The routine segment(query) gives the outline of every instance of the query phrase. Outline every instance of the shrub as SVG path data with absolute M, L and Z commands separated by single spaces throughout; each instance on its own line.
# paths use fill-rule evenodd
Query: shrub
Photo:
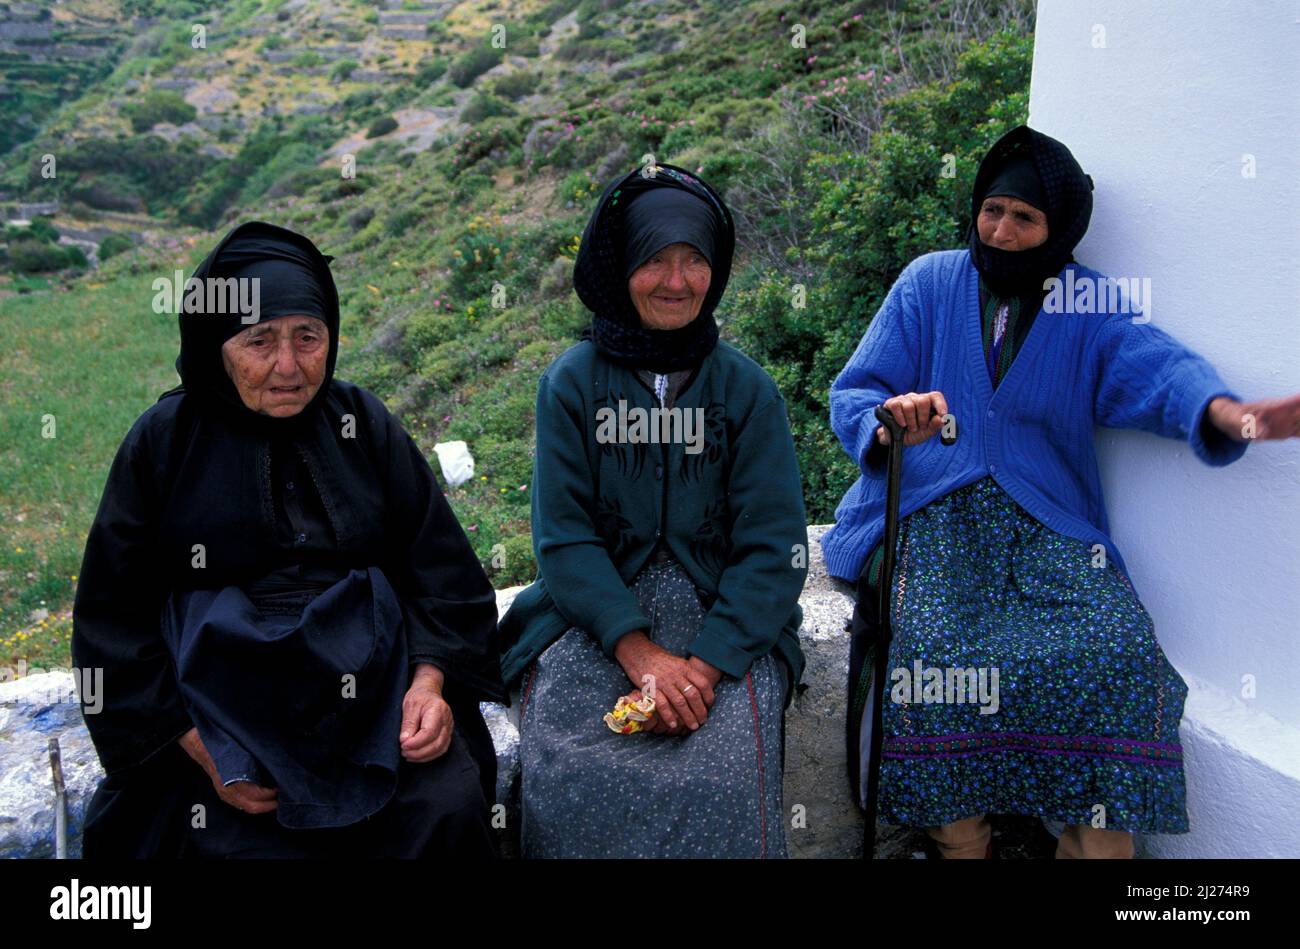
M 133 185 L 121 175 L 109 173 L 82 180 L 68 191 L 70 197 L 96 209 L 131 212 L 140 212 L 145 210 L 145 204 Z
M 398 211 L 389 218 L 385 224 L 385 230 L 391 236 L 400 237 L 412 226 L 418 223 L 424 217 L 424 212 L 420 208 L 407 207 Z
M 498 151 L 508 151 L 520 144 L 520 135 L 514 125 L 505 123 L 502 119 L 493 119 L 470 131 L 456 143 L 455 168 L 457 172 L 467 169 Z
M 494 94 L 509 100 L 514 101 L 532 93 L 537 85 L 537 78 L 530 72 L 521 69 L 504 75 L 496 81 L 493 87 Z
M 467 87 L 479 76 L 496 66 L 502 60 L 503 50 L 486 45 L 478 45 L 465 52 L 453 62 L 448 71 L 448 78 L 452 83 L 461 88 Z
M 469 102 L 462 111 L 459 120 L 468 125 L 477 125 L 488 118 L 515 114 L 515 110 L 504 100 L 494 95 L 483 93 L 478 93 Z
M 332 80 L 336 82 L 348 79 L 351 75 L 360 65 L 357 61 L 350 59 L 345 59 L 337 62 L 332 69 L 330 75 Z
M 441 78 L 448 70 L 448 61 L 442 57 L 437 57 L 421 64 L 412 77 L 412 82 L 419 88 L 424 88 Z
M 35 240 L 48 243 L 57 243 L 60 234 L 47 217 L 38 216 L 32 220 L 30 225 L 25 232 L 28 237 Z
M 490 292 L 491 286 L 501 275 L 503 257 L 509 246 L 500 234 L 483 233 L 474 228 L 462 235 L 455 243 L 452 254 L 450 287 L 459 296 L 465 298 L 485 296 Z
M 167 122 L 179 125 L 193 120 L 197 114 L 195 107 L 186 102 L 178 93 L 172 90 L 150 90 L 141 102 L 128 104 L 122 108 L 136 133 L 140 133 L 149 130 L 157 123 Z
M 392 116 L 386 115 L 374 120 L 369 127 L 366 134 L 367 139 L 374 138 L 385 135 L 398 128 L 398 122 Z
M 499 588 L 509 586 L 529 583 L 535 578 L 537 571 L 533 553 L 531 533 L 505 535 L 500 538 L 497 546 L 488 560 L 488 574 L 494 585 Z
M 126 236 L 122 234 L 112 234 L 102 240 L 98 248 L 98 256 L 101 261 L 106 260 L 133 247 L 133 242 Z
M 66 247 L 37 240 L 23 239 L 10 245 L 8 251 L 11 266 L 14 271 L 21 273 L 31 273 L 57 271 L 72 266 L 86 266 L 87 262 L 83 253 L 76 247 Z

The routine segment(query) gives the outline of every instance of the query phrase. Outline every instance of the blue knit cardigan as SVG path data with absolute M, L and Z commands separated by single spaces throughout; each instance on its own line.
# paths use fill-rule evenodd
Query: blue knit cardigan
M 1243 456 L 1249 443 L 1234 441 L 1201 424 L 1208 402 L 1221 395 L 1241 401 L 1206 360 L 1151 323 L 1115 314 L 1038 313 L 1023 345 L 995 391 L 992 386 L 982 345 L 978 276 L 967 249 L 924 254 L 904 268 L 831 391 L 831 427 L 863 473 L 836 509 L 836 523 L 821 541 L 829 574 L 855 582 L 869 553 L 883 537 L 887 481 L 883 451 L 866 454 L 876 444 L 874 407 L 892 395 L 941 390 L 959 426 L 956 444 L 944 447 L 937 436 L 905 451 L 901 484 L 900 519 L 957 489 L 990 474 L 1018 504 L 1049 528 L 1092 544 L 1101 543 L 1127 577 L 1128 570 L 1110 535 L 1093 444 L 1093 427 L 1136 428 L 1172 438 L 1187 439 L 1196 456 L 1211 466 L 1224 466 Z M 1105 279 L 1095 271 L 1071 262 L 1076 285 L 1082 278 Z

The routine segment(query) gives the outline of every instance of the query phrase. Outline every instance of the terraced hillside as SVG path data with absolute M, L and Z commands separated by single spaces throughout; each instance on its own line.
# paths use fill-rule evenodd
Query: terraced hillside
M 937 0 L 729 4 L 717 0 L 387 3 L 256 0 L 202 4 L 171 0 L 66 0 L 42 20 L 12 2 L 0 23 L 70 23 L 45 35 L 52 44 L 85 45 L 95 30 L 110 36 L 95 61 L 41 80 L 5 60 L 5 88 L 23 85 L 18 124 L 0 180 L 7 221 L 0 279 L 0 330 L 15 344 L 0 354 L 0 657 L 66 658 L 67 617 L 83 540 L 114 449 L 133 420 L 174 379 L 175 317 L 152 312 L 152 280 L 191 268 L 233 223 L 257 216 L 306 232 L 334 261 L 344 312 L 340 375 L 374 389 L 397 411 L 429 455 L 435 442 L 464 439 L 476 458 L 476 480 L 448 493 L 495 581 L 504 586 L 533 576 L 528 517 L 534 389 L 539 372 L 574 340 L 588 317 L 571 290 L 571 266 L 583 224 L 604 182 L 649 156 L 695 169 L 725 194 L 741 225 L 741 250 L 719 316 L 725 334 L 767 366 L 784 390 L 801 455 L 809 519 L 826 522 L 854 471 L 826 426 L 826 390 L 900 268 L 916 254 L 960 242 L 976 157 L 1003 129 L 1024 119 L 1031 49 L 1032 3 Z

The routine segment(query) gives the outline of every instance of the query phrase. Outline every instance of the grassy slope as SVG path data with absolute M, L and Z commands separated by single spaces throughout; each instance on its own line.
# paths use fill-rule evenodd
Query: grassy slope
M 0 648 L 0 664 L 12 666 L 20 655 L 29 661 L 66 659 L 67 617 L 82 548 L 113 454 L 132 421 L 162 390 L 175 384 L 174 317 L 152 313 L 147 293 L 149 276 L 124 273 L 108 279 L 88 282 L 71 291 L 60 290 L 5 300 L 0 309 L 0 332 L 10 343 L 0 351 L 0 476 L 3 480 L 3 529 L 0 533 L 0 589 L 4 590 Z M 51 610 L 46 620 L 31 620 L 32 611 Z M 48 429 L 46 416 L 53 416 L 53 429 Z
M 857 32 L 849 17 L 877 4 L 807 3 L 797 17 L 809 26 L 809 51 L 789 48 L 786 3 L 747 4 L 745 17 L 727 16 L 718 3 L 667 3 L 665 19 L 648 24 L 619 8 L 597 19 L 587 31 L 609 30 L 563 60 L 544 55 L 528 62 L 542 96 L 510 115 L 474 126 L 478 136 L 448 137 L 415 156 L 384 145 L 359 152 L 356 181 L 344 182 L 328 167 L 284 198 L 260 199 L 190 245 L 133 251 L 67 290 L 0 300 L 0 329 L 20 345 L 0 358 L 0 593 L 0 662 L 66 659 L 67 613 L 83 540 L 113 453 L 134 418 L 174 381 L 175 321 L 150 313 L 150 280 L 193 261 L 235 221 L 258 216 L 305 232 L 331 255 L 345 313 L 339 375 L 373 388 L 394 408 L 428 455 L 436 441 L 466 439 L 477 460 L 476 479 L 451 492 L 452 503 L 498 585 L 527 580 L 532 572 L 528 533 L 533 401 L 537 375 L 574 337 L 587 319 L 568 282 L 578 236 L 600 185 L 591 172 L 612 150 L 627 149 L 614 168 L 627 167 L 648 150 L 671 162 L 699 168 L 723 188 L 741 167 L 731 148 L 773 115 L 775 90 L 817 91 L 819 75 L 897 65 L 875 36 Z M 596 53 L 630 33 L 670 27 L 688 37 L 684 49 L 603 64 Z M 483 34 L 468 3 L 447 20 L 454 41 L 466 44 Z M 540 157 L 527 161 L 519 143 L 540 122 L 554 133 Z M 408 104 L 447 103 L 456 91 L 442 80 Z M 40 419 L 47 411 L 57 417 L 58 438 L 41 440 Z M 506 289 L 506 308 L 492 307 L 493 284 Z M 742 259 L 732 280 L 738 290 L 750 279 Z M 30 621 L 31 610 L 55 609 L 52 620 Z M 811 49 L 821 60 L 816 68 L 803 63 Z M 643 45 L 668 46 L 658 33 Z

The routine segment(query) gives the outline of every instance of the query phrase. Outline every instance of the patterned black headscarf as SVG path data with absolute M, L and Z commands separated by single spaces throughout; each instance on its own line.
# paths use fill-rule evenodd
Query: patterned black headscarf
M 603 355 L 622 364 L 665 374 L 695 366 L 715 347 L 719 332 L 713 314 L 729 280 L 735 243 L 734 222 L 720 195 L 701 179 L 676 166 L 664 163 L 652 167 L 637 168 L 607 185 L 582 235 L 574 270 L 574 287 L 583 303 L 593 314 L 592 324 L 582 335 L 591 339 Z M 659 247 L 645 250 L 655 233 L 673 238 L 673 230 L 661 231 L 643 221 L 628 242 L 628 209 L 638 196 L 656 188 L 679 188 L 698 199 L 711 213 L 712 233 L 698 239 L 713 246 L 700 248 L 710 260 L 713 277 L 697 318 L 676 330 L 657 330 L 644 328 L 627 288 L 628 255 L 650 254 Z M 686 230 L 699 230 L 698 215 L 690 215 Z
M 1023 295 L 1036 291 L 1041 294 L 1044 281 L 1059 274 L 1062 267 L 1073 259 L 1073 251 L 1086 232 L 1091 216 L 1093 183 L 1064 144 L 1022 124 L 1009 131 L 992 146 L 981 162 L 972 192 L 971 217 L 968 238 L 974 264 L 988 285 L 1001 296 Z M 980 240 L 976 222 L 984 200 L 1005 169 L 1027 156 L 1037 173 L 1048 223 L 1048 237 L 1044 244 L 1023 251 L 1006 251 L 986 245 Z

